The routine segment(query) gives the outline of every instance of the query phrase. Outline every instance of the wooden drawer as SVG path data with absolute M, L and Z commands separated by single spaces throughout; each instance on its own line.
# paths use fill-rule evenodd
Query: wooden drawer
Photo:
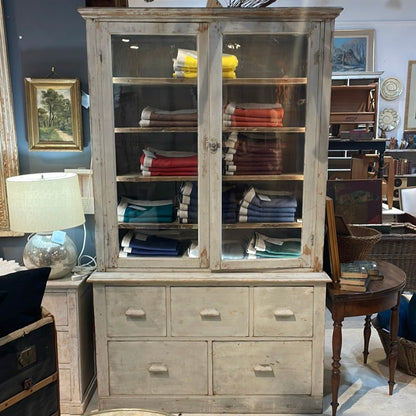
M 312 287 L 258 287 L 254 289 L 254 336 L 313 336 L 313 309 L 314 293 Z
M 166 336 L 166 301 L 165 288 L 161 287 L 113 287 L 111 286 L 106 288 L 106 301 L 107 327 L 107 332 L 109 336 Z
M 172 287 L 171 292 L 172 336 L 248 336 L 248 321 L 249 299 L 248 288 L 242 287 L 223 287 L 219 288 L 209 287 Z
M 284 394 L 311 394 L 311 379 L 312 341 L 289 341 L 274 342 L 260 341 L 258 342 L 213 342 L 213 372 L 214 394 L 221 395 L 250 395 L 269 394 L 273 395 Z
M 67 296 L 65 292 L 46 292 L 43 298 L 42 302 L 42 306 L 44 307 L 53 314 L 55 320 L 56 326 L 68 326 L 68 307 Z
M 207 380 L 208 380 L 207 347 L 206 342 L 190 342 L 132 341 L 122 342 L 114 341 L 108 343 L 109 356 L 110 394 L 122 395 L 169 394 L 177 395 L 182 394 L 199 394 L 206 395 L 208 391 Z

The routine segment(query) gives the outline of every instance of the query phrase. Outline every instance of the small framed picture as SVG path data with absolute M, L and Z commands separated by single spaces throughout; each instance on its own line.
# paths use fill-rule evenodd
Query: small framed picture
M 334 34 L 333 48 L 332 73 L 341 73 L 370 72 L 374 72 L 374 53 L 375 31 L 374 29 L 365 29 L 361 30 L 336 30 Z
M 82 151 L 83 146 L 82 141 L 81 98 L 80 83 L 78 79 L 55 79 L 49 78 L 43 79 L 25 78 L 25 93 L 28 141 L 29 145 L 29 150 L 36 151 Z

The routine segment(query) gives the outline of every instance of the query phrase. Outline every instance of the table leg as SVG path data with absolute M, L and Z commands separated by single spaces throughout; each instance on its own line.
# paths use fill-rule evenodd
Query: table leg
M 390 323 L 390 345 L 388 358 L 389 368 L 389 382 L 388 380 L 389 388 L 389 395 L 393 395 L 393 388 L 395 383 L 394 379 L 398 356 L 398 337 L 399 319 L 399 315 L 398 311 L 400 302 L 400 293 L 398 299 L 398 303 L 395 307 L 391 308 Z
M 331 387 L 332 393 L 332 416 L 336 415 L 338 404 L 338 393 L 340 382 L 340 362 L 341 358 L 342 336 L 342 320 L 334 320 L 333 325 L 332 347 L 333 357 L 332 366 Z
M 364 350 L 363 352 L 364 364 L 367 364 L 367 360 L 369 353 L 369 342 L 371 334 L 371 315 L 366 315 L 365 319 L 364 332 L 363 330 L 364 336 Z

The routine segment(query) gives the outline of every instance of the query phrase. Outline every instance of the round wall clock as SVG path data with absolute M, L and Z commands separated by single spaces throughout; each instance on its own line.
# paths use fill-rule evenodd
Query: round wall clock
M 381 87 L 380 93 L 383 99 L 391 101 L 394 100 L 399 97 L 403 90 L 403 88 L 402 84 L 398 78 L 394 77 L 388 77 L 382 82 Z
M 390 131 L 396 128 L 400 122 L 400 118 L 398 114 L 394 109 L 388 108 L 383 110 L 382 110 L 379 115 L 379 128 L 382 130 L 386 131 Z

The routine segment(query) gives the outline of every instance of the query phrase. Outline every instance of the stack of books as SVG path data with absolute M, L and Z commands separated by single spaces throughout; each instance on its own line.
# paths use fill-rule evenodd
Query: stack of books
M 381 280 L 383 277 L 379 272 L 376 262 L 372 261 L 355 261 L 351 263 L 341 263 L 341 267 L 340 288 L 342 290 L 360 292 L 366 292 L 369 284 L 371 280 Z

